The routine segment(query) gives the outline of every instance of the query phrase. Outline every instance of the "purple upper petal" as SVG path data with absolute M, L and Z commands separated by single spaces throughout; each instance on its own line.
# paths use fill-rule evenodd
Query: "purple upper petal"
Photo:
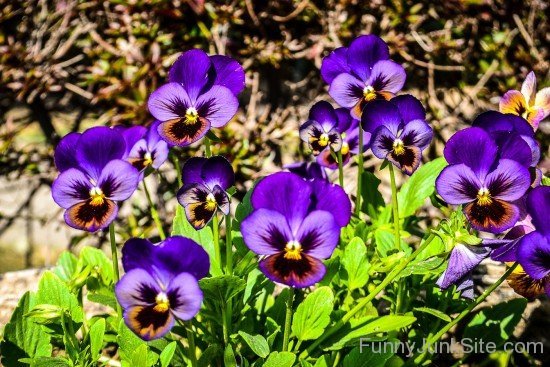
M 62 172 L 70 168 L 77 168 L 79 165 L 78 161 L 76 157 L 76 151 L 78 142 L 81 135 L 82 134 L 74 132 L 66 135 L 62 139 L 57 146 L 55 150 L 54 157 L 54 161 L 57 168 L 60 172 Z
M 400 115 L 402 120 L 405 124 L 413 120 L 426 120 L 426 115 L 425 110 L 422 104 L 418 99 L 411 95 L 407 94 L 397 96 L 391 99 L 391 102 L 397 106 Z
M 550 234 L 550 187 L 546 186 L 539 186 L 532 190 L 527 198 L 527 205 L 528 211 L 532 218 L 532 221 L 537 231 L 548 237 Z
M 182 169 L 182 179 L 184 184 L 203 183 L 202 172 L 202 168 L 207 161 L 207 158 L 199 157 L 192 157 L 186 161 Z
M 52 195 L 55 202 L 64 209 L 67 209 L 76 204 L 84 200 L 86 200 L 90 197 L 89 192 L 93 186 L 90 182 L 89 178 L 81 171 L 75 168 L 70 168 L 61 173 L 52 185 Z
M 170 301 L 170 307 L 172 312 L 178 319 L 186 321 L 192 319 L 200 310 L 203 298 L 203 294 L 195 277 L 188 273 L 181 273 L 169 282 L 166 293 Z
M 360 101 L 363 96 L 363 89 L 365 86 L 364 82 L 360 80 L 356 77 L 350 74 L 342 73 L 335 78 L 331 83 L 328 91 L 330 96 L 341 106 L 347 108 L 352 108 Z
M 361 123 L 364 130 L 370 132 L 372 135 L 377 130 L 379 126 L 385 126 L 391 131 L 394 136 L 396 136 L 402 121 L 398 108 L 396 105 L 389 101 L 381 100 L 377 100 L 369 103 L 369 108 L 366 108 L 363 113 L 361 119 Z
M 474 173 L 480 178 L 484 178 L 493 164 L 497 156 L 498 148 L 494 141 L 487 132 L 480 128 L 473 127 L 460 130 L 452 136 L 447 143 L 444 150 L 444 156 L 449 164 L 464 164 L 471 168 Z
M 204 184 L 212 190 L 216 185 L 220 186 L 224 190 L 225 190 L 234 185 L 235 178 L 232 166 L 227 159 L 222 156 L 215 156 L 207 159 L 201 169 L 201 173 Z
M 187 93 L 191 101 L 195 101 L 203 88 L 208 83 L 208 72 L 212 65 L 209 56 L 203 51 L 198 49 L 194 49 L 183 53 L 172 66 L 169 72 L 169 81 L 181 84 Z M 165 121 L 161 118 L 154 116 L 160 120 Z
M 234 94 L 227 87 L 215 85 L 205 93 L 200 95 L 197 99 L 196 107 L 200 117 L 206 118 L 210 123 L 212 127 L 221 127 L 227 124 L 235 115 L 238 109 L 239 105 L 238 101 Z
M 531 183 L 529 171 L 522 165 L 515 161 L 507 159 L 501 159 L 495 169 L 488 174 L 485 180 L 485 184 L 489 191 L 493 197 L 508 201 L 513 201 L 522 197 L 529 188 Z
M 129 156 L 130 153 L 136 143 L 142 139 L 143 139 L 147 132 L 146 128 L 142 126 L 133 126 L 126 128 L 127 127 L 122 127 L 118 129 L 115 126 L 115 129 L 119 131 L 122 135 L 125 141 L 126 145 L 126 153 L 125 157 Z
M 309 119 L 317 122 L 323 127 L 323 131 L 327 132 L 333 129 L 337 126 L 339 121 L 338 116 L 335 110 L 329 102 L 323 101 L 319 101 L 312 106 L 309 112 Z
M 286 218 L 282 214 L 276 211 L 261 208 L 253 211 L 251 215 L 244 219 L 241 224 L 241 230 L 245 244 L 255 253 L 259 255 L 271 255 L 283 251 L 286 244 L 295 239 L 292 233 Z
M 348 49 L 347 56 L 348 64 L 352 72 L 360 78 L 363 82 L 367 80 L 371 74 L 371 71 L 375 64 L 380 61 L 389 59 L 389 49 L 386 43 L 380 38 L 374 35 L 364 35 L 358 37 L 352 41 Z
M 316 162 L 299 162 L 294 164 L 285 165 L 284 168 L 291 172 L 296 174 L 305 179 L 310 180 L 318 179 L 328 181 L 329 179 L 326 170 L 320 165 Z
M 345 108 L 336 108 L 335 112 L 337 116 L 337 130 L 339 133 L 343 133 L 349 130 L 352 126 L 352 122 L 355 121 L 355 128 L 357 128 L 358 124 L 357 120 L 353 119 L 351 115 L 349 110 Z
M 501 113 L 497 111 L 488 111 L 483 113 L 482 113 L 476 117 L 472 124 L 475 127 L 479 127 L 489 132 L 495 132 L 499 131 L 510 132 L 515 132 L 522 135 L 534 137 L 534 131 L 530 124 L 526 120 L 519 116 Z
M 484 239 L 482 244 L 489 246 L 494 249 L 491 253 L 491 258 L 496 261 L 507 262 L 513 262 L 517 261 L 516 251 L 521 238 L 526 234 L 535 230 L 531 227 L 526 225 L 516 225 L 505 235 L 503 239 Z
M 527 142 L 519 135 L 514 133 L 511 134 L 507 133 L 492 133 L 499 148 L 500 152 L 499 157 L 502 159 L 510 159 L 520 163 L 525 167 L 530 167 L 534 157 L 532 153 L 531 148 Z
M 517 258 L 526 273 L 535 280 L 539 280 L 544 278 L 550 274 L 550 242 L 548 237 L 542 234 L 538 232 L 532 232 L 522 237 L 518 245 L 517 254 Z
M 231 57 L 219 55 L 209 56 L 212 63 L 215 76 L 214 85 L 219 85 L 228 88 L 236 97 L 245 87 L 245 72 L 241 65 Z
M 318 259 L 325 259 L 330 257 L 338 244 L 340 236 L 340 227 L 336 222 L 332 214 L 323 210 L 315 210 L 306 217 L 302 223 L 296 235 L 297 240 L 302 246 L 305 253 Z
M 340 47 L 335 49 L 327 56 L 323 59 L 321 67 L 321 74 L 324 80 L 327 84 L 331 84 L 335 77 L 342 73 L 351 73 L 350 69 L 347 63 L 347 47 Z
M 122 201 L 128 199 L 133 193 L 136 190 L 140 180 L 140 174 L 138 170 L 126 161 L 120 160 L 113 160 L 107 164 L 105 168 L 102 171 L 98 181 L 98 185 L 103 191 L 106 197 L 115 201 Z
M 478 192 L 482 185 L 475 173 L 467 166 L 463 164 L 456 164 L 444 168 L 436 180 L 436 190 L 447 203 L 455 205 L 464 204 L 475 200 Z
M 342 187 L 326 181 L 315 180 L 310 182 L 310 185 L 312 190 L 311 201 L 309 211 L 318 210 L 326 211 L 332 214 L 337 224 L 341 227 L 345 227 L 349 222 L 351 218 L 351 201 Z
M 428 147 L 432 139 L 433 135 L 433 130 L 425 121 L 421 120 L 413 120 L 406 124 L 401 134 L 401 138 L 406 146 L 415 146 L 422 150 Z
M 484 259 L 490 254 L 490 248 L 482 246 L 471 246 L 459 244 L 452 249 L 447 268 L 436 283 L 444 290 L 453 284 L 455 284 L 472 270 Z
M 79 140 L 76 155 L 78 161 L 80 165 L 93 179 L 97 181 L 104 167 L 111 161 L 117 159 L 123 159 L 126 149 L 126 145 L 123 136 L 118 132 L 107 127 L 93 127 L 84 132 Z
M 403 88 L 406 78 L 406 74 L 404 68 L 400 65 L 390 60 L 383 60 L 376 63 L 372 69 L 369 79 L 364 83 L 373 87 L 377 91 L 386 91 L 395 94 Z
M 312 195 L 312 187 L 303 179 L 299 176 L 288 172 L 278 172 L 262 179 L 255 187 L 251 197 L 251 202 L 254 209 L 264 208 L 276 211 L 284 215 L 292 229 L 297 229 L 305 216 L 307 215 Z
M 163 122 L 184 117 L 188 108 L 191 107 L 196 107 L 194 101 L 190 97 L 188 93 L 181 84 L 172 82 L 162 86 L 153 92 L 148 99 L 148 107 L 151 114 L 157 119 Z

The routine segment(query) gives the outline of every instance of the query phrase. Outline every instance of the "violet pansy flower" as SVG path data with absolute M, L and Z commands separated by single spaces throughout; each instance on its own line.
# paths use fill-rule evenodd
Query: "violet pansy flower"
M 335 152 L 340 150 L 342 143 L 338 127 L 339 123 L 338 115 L 330 103 L 324 101 L 320 101 L 313 105 L 309 113 L 309 117 L 308 121 L 301 125 L 299 130 L 301 139 L 308 144 L 314 155 L 317 155 L 326 150 Z
M 499 107 L 500 112 L 504 113 L 517 115 L 523 117 L 532 127 L 535 131 L 541 121 L 550 114 L 550 87 L 545 88 L 537 92 L 537 85 L 535 73 L 531 71 L 527 76 L 521 87 L 521 91 L 511 90 L 505 93 L 500 102 Z
M 185 320 L 191 320 L 199 311 L 202 303 L 203 295 L 199 287 L 198 280 L 207 275 L 209 268 L 209 257 L 202 247 L 190 239 L 178 236 L 168 238 L 156 245 L 145 239 L 132 238 L 126 242 L 122 250 L 122 260 L 124 269 L 126 273 L 116 285 L 115 292 L 117 299 L 124 311 L 124 320 L 126 324 L 136 335 L 147 341 L 160 338 L 170 331 L 174 324 L 176 319 Z
M 137 127 L 133 127 L 123 132 L 128 145 L 126 160 L 128 161 L 141 172 L 150 167 L 154 169 L 159 169 L 162 164 L 167 160 L 169 152 L 169 145 L 163 140 L 160 137 L 157 130 L 160 123 L 159 121 L 155 121 L 149 128 L 141 130 L 137 133 L 135 133 L 130 129 L 134 129 Z
M 126 147 L 123 136 L 116 130 L 105 127 L 94 127 L 81 134 L 70 134 L 60 142 L 55 153 L 55 162 L 61 173 L 52 185 L 52 195 L 55 202 L 66 210 L 64 216 L 66 223 L 71 227 L 92 232 L 105 228 L 115 219 L 118 212 L 117 201 L 122 201 L 128 199 L 136 189 L 139 181 L 139 172 L 127 162 L 123 160 Z
M 443 169 L 436 181 L 437 191 L 447 203 L 454 205 L 464 205 L 463 210 L 472 227 L 478 230 L 494 233 L 500 233 L 512 227 L 518 221 L 520 210 L 514 201 L 520 199 L 530 187 L 530 175 L 528 169 L 516 161 L 507 158 L 501 159 L 498 154 L 498 146 L 488 133 L 481 128 L 471 127 L 458 132 L 449 139 L 444 150 L 445 157 L 450 165 Z
M 219 128 L 228 123 L 238 110 L 238 102 L 236 95 L 241 92 L 244 87 L 244 72 L 241 66 L 233 59 L 223 56 L 209 56 L 201 50 L 195 49 L 183 53 L 176 61 L 169 72 L 169 83 L 162 86 L 151 94 L 148 101 L 149 110 L 154 117 L 161 122 L 158 127 L 158 133 L 169 144 L 181 146 L 187 146 L 200 139 L 213 127 Z
M 389 99 L 402 89 L 406 79 L 406 75 L 403 67 L 389 59 L 389 50 L 387 45 L 380 37 L 373 35 L 363 35 L 354 39 L 348 47 L 340 47 L 324 58 L 321 68 L 322 78 L 330 85 L 329 93 L 336 102 L 343 107 L 350 109 L 355 118 L 360 118 L 364 107 L 368 102 L 378 99 Z
M 410 175 L 417 169 L 420 164 L 422 156 L 422 151 L 428 147 L 433 137 L 432 128 L 425 122 L 425 111 L 420 101 L 410 95 L 401 95 L 389 101 L 376 101 L 371 103 L 369 107 L 362 115 L 361 122 L 364 130 L 372 134 L 371 141 L 371 149 L 374 155 L 381 159 L 387 159 L 404 173 Z
M 307 181 L 297 175 L 287 172 L 279 172 L 266 177 L 257 184 L 251 196 L 251 201 L 254 211 L 240 224 L 245 244 L 254 252 L 262 257 L 259 264 L 260 270 L 272 281 L 298 288 L 308 287 L 320 281 L 327 270 L 321 260 L 330 257 L 339 241 L 340 229 L 348 224 L 351 216 L 351 203 L 342 188 L 322 180 Z
M 183 187 L 178 190 L 177 197 L 178 201 L 184 208 L 187 219 L 192 226 L 198 230 L 206 226 L 219 209 L 222 213 L 227 215 L 230 210 L 230 203 L 227 189 L 234 185 L 234 173 L 230 163 L 223 156 L 215 156 L 210 158 L 202 158 L 198 157 L 190 158 L 185 164 L 182 170 Z
M 329 178 L 325 168 L 316 162 L 299 162 L 283 166 L 290 172 L 294 173 L 307 180 L 313 180 L 317 179 L 322 180 L 329 181 Z

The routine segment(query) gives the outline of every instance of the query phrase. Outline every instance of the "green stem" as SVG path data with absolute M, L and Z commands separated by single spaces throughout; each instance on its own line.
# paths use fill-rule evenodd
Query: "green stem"
M 339 175 L 339 183 L 342 188 L 344 187 L 344 183 L 343 166 L 342 155 L 341 150 L 337 152 L 337 156 Z
M 226 217 L 226 270 L 227 274 L 231 275 L 233 271 L 233 262 L 232 257 L 233 253 L 232 238 L 232 218 L 230 212 Z
M 111 249 L 113 269 L 113 273 L 115 278 L 115 284 L 119 282 L 120 276 L 118 264 L 118 253 L 116 241 L 115 237 L 115 233 L 114 222 L 109 225 L 109 232 Z M 117 312 L 120 318 L 122 316 L 122 312 L 120 304 L 117 302 L 116 306 Z
M 174 153 L 172 156 L 173 163 L 176 169 L 177 174 L 177 178 L 178 184 L 180 187 L 183 185 L 182 176 L 181 165 L 180 167 L 179 159 L 177 156 L 175 150 Z
M 357 190 L 356 194 L 355 213 L 358 218 L 361 210 L 361 196 L 362 176 L 364 167 L 363 154 L 363 129 L 361 124 L 359 124 L 359 134 L 358 161 Z
M 224 344 L 226 347 L 229 343 L 229 336 L 230 334 L 229 330 L 228 313 L 227 305 L 223 303 L 222 308 L 222 326 L 223 334 Z
M 409 263 L 413 260 L 432 242 L 436 235 L 430 234 L 428 238 L 422 243 L 418 249 L 413 252 L 409 258 L 399 264 L 393 271 L 389 273 L 375 289 L 364 298 L 354 307 L 349 311 L 335 324 L 330 328 L 320 337 L 312 343 L 308 349 L 301 354 L 300 358 L 304 359 L 317 347 L 326 339 L 335 333 L 339 330 L 360 311 L 364 309 L 378 294 L 402 272 Z
M 163 229 L 162 223 L 160 219 L 155 205 L 152 200 L 150 193 L 146 184 L 146 180 L 145 179 L 141 182 L 143 182 L 143 186 L 145 194 L 149 204 L 150 210 L 151 215 L 156 225 L 161 240 L 164 240 L 166 237 L 165 233 Z
M 219 240 L 219 224 L 217 215 L 217 211 L 213 216 L 212 221 L 212 227 L 214 244 L 216 261 L 221 265 L 222 263 L 220 245 Z
M 291 329 L 293 310 L 294 292 L 294 288 L 290 287 L 289 290 L 289 296 L 286 303 L 286 310 L 284 330 L 282 352 L 288 351 L 289 340 Z
M 390 179 L 391 183 L 392 198 L 393 220 L 394 224 L 394 228 L 395 246 L 398 252 L 401 247 L 400 244 L 400 230 L 399 215 L 399 211 L 397 193 L 397 188 L 395 179 L 395 175 L 393 165 L 389 162 Z
M 411 365 L 418 366 L 422 364 L 428 356 L 430 347 L 432 345 L 436 342 L 453 327 L 472 311 L 477 306 L 487 298 L 514 270 L 517 267 L 518 263 L 514 263 L 495 283 L 488 288 L 472 303 L 456 317 L 439 330 L 436 334 L 426 340 L 425 349 L 420 355 L 416 355 L 407 361 L 407 365 Z
M 186 322 L 186 331 L 188 342 L 188 351 L 189 349 L 188 357 L 191 363 L 191 367 L 196 367 L 197 365 L 196 349 L 195 342 L 194 334 L 190 322 Z
M 205 154 L 207 158 L 208 158 L 212 156 L 211 147 L 211 143 L 209 138 L 205 138 Z

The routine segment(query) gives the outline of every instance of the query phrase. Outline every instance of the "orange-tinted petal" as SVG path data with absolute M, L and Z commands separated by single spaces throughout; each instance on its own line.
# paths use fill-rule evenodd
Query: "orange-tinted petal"
M 197 141 L 205 135 L 210 128 L 210 123 L 207 119 L 200 117 L 193 121 L 188 121 L 185 117 L 169 120 L 162 123 L 159 127 L 158 131 L 161 136 L 170 143 L 180 146 L 184 146 L 189 145 Z
M 169 310 L 159 310 L 156 305 L 142 306 L 132 306 L 125 311 L 124 318 L 127 326 L 141 338 L 147 341 L 160 338 L 170 331 L 174 324 L 174 318 Z
M 92 232 L 105 228 L 115 219 L 118 211 L 118 205 L 113 201 L 108 199 L 104 199 L 99 203 L 93 203 L 91 198 L 86 201 L 78 203 L 66 210 L 65 215 L 65 220 L 71 227 Z
M 508 113 L 521 116 L 528 110 L 528 107 L 525 98 L 522 93 L 516 90 L 510 90 L 504 94 L 504 95 L 501 99 L 499 104 L 499 108 L 500 112 L 504 113 Z
M 532 278 L 527 274 L 525 272 L 521 265 L 518 265 L 511 274 L 507 278 L 508 283 L 513 290 L 518 294 L 524 297 L 529 299 L 533 299 L 545 293 L 545 288 L 546 280 L 542 279 L 537 281 Z

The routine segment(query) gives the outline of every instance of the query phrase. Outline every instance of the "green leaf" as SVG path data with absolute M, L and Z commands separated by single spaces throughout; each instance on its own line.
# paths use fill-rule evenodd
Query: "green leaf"
M 236 276 L 230 275 L 217 276 L 219 277 L 204 278 L 199 281 L 200 288 L 203 290 L 205 299 L 217 300 L 224 303 L 231 299 L 244 290 L 246 286 L 246 281 Z
M 412 310 L 415 311 L 419 311 L 417 312 L 427 313 L 440 319 L 447 322 L 451 322 L 451 318 L 446 314 L 443 312 L 436 309 L 425 307 L 416 307 Z
M 320 287 L 308 295 L 302 303 L 298 307 L 295 313 L 292 323 L 292 333 L 300 340 L 310 340 L 318 338 L 322 335 L 324 330 L 330 322 L 330 315 L 333 308 L 334 296 L 332 290 L 328 287 Z
M 386 348 L 386 350 L 374 351 L 367 347 L 361 347 L 363 348 L 356 347 L 349 352 L 345 357 L 343 361 L 343 367 L 383 367 L 388 359 L 394 354 L 392 348 Z
M 119 346 L 119 351 L 122 361 L 131 361 L 133 357 L 134 352 L 139 348 L 143 346 L 147 349 L 147 344 L 133 333 L 126 325 L 122 319 L 120 322 L 118 329 L 117 342 Z
M 53 271 L 60 279 L 67 283 L 71 280 L 77 268 L 78 258 L 73 254 L 68 251 L 64 251 L 60 256 L 57 262 L 57 266 Z
M 51 357 L 52 347 L 50 344 L 50 336 L 43 330 L 41 326 L 36 324 L 30 319 L 24 316 L 34 307 L 36 297 L 28 291 L 20 300 L 11 317 L 9 322 L 5 325 L 3 332 L 3 339 L 0 344 L 0 348 L 2 357 L 2 364 L 6 367 L 17 367 L 22 366 L 18 359 L 27 358 Z
M 133 367 L 148 367 L 148 346 L 145 344 L 141 344 L 143 345 L 140 345 L 132 352 L 130 360 L 131 362 L 130 366 Z
M 253 210 L 251 202 L 251 196 L 255 186 L 259 180 L 257 180 L 253 185 L 251 189 L 246 193 L 243 199 L 238 205 L 236 209 L 235 216 L 236 219 L 239 223 L 243 221 L 252 211 Z
M 211 228 L 207 226 L 200 230 L 195 230 L 187 220 L 183 207 L 178 205 L 176 209 L 176 213 L 173 222 L 173 226 L 172 235 L 178 235 L 192 239 L 202 246 L 208 254 L 210 258 L 210 274 L 213 276 L 219 276 L 223 274 L 221 266 L 216 259 L 213 236 Z
M 93 361 L 96 362 L 99 358 L 103 345 L 103 339 L 105 332 L 106 325 L 104 320 L 106 319 L 100 318 L 92 325 L 89 332 L 90 342 L 90 351 Z
M 227 367 L 237 367 L 237 364 L 234 352 L 232 347 L 231 344 L 228 344 L 225 349 L 224 352 L 224 366 Z
M 266 340 L 263 336 L 259 335 L 252 335 L 247 333 L 243 331 L 239 331 L 238 333 L 243 339 L 253 352 L 257 355 L 262 358 L 266 358 L 269 354 L 270 350 L 268 344 Z
M 111 285 L 114 281 L 114 277 L 111 259 L 108 258 L 104 252 L 98 249 L 91 247 L 87 246 L 82 249 L 79 255 L 81 260 L 85 266 L 90 267 L 91 272 L 99 275 L 105 285 Z
M 319 357 L 316 362 L 314 366 L 315 367 L 331 367 L 332 365 L 330 356 L 326 355 L 322 355 L 324 356 Z
M 83 321 L 84 315 L 82 308 L 81 308 L 77 299 L 70 291 L 66 284 L 62 281 L 53 273 L 47 270 L 43 275 L 39 283 L 38 290 L 36 297 L 36 304 L 48 304 L 58 306 L 67 311 L 71 318 L 76 323 L 80 323 Z
M 32 367 L 63 367 L 72 366 L 71 362 L 65 358 L 57 357 L 40 357 L 36 359 L 31 362 Z
M 369 278 L 369 273 L 370 265 L 367 259 L 367 250 L 365 244 L 361 238 L 355 236 L 345 247 L 341 262 L 347 274 L 347 278 L 348 286 L 350 290 L 361 288 L 366 284 Z
M 169 343 L 162 351 L 159 358 L 161 365 L 161 367 L 169 367 L 171 361 L 174 355 L 177 345 L 177 341 L 172 341 L 174 342 Z
M 415 213 L 423 204 L 426 198 L 433 194 L 435 187 L 435 180 L 439 174 L 447 164 L 444 158 L 440 157 L 420 167 L 402 186 L 397 196 L 398 197 L 399 213 L 400 218 L 404 218 L 415 214 Z
M 209 367 L 213 364 L 211 362 L 218 357 L 223 355 L 224 350 L 222 346 L 218 344 L 210 344 L 203 352 L 200 357 L 198 361 L 198 367 Z
M 376 219 L 379 214 L 379 208 L 384 207 L 385 203 L 383 198 L 378 188 L 381 182 L 374 174 L 368 171 L 364 171 L 362 175 L 362 184 L 361 191 L 362 203 L 361 208 L 363 212 L 368 214 L 371 218 Z
M 263 367 L 292 367 L 296 359 L 296 355 L 290 352 L 272 352 L 269 356 L 266 361 L 263 365 Z

